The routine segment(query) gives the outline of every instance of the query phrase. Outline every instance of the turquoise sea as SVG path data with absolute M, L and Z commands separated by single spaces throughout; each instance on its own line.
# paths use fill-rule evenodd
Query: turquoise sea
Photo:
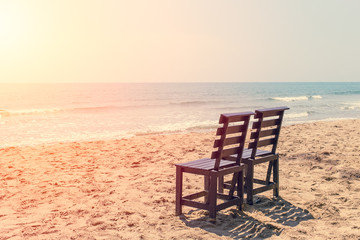
M 268 107 L 287 106 L 291 109 L 286 112 L 284 124 L 287 125 L 313 121 L 326 121 L 340 119 L 360 118 L 360 82 L 351 82 L 325 83 L 320 83 L 74 83 L 42 84 L 0 84 L 0 147 L 14 146 L 67 141 L 114 139 L 144 134 L 164 134 L 173 132 L 206 131 L 216 128 L 220 113 L 248 111 Z

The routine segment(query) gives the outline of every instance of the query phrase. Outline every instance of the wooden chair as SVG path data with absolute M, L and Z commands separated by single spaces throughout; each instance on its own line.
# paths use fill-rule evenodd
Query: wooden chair
M 176 164 L 176 215 L 182 214 L 182 205 L 203 209 L 209 211 L 209 215 L 212 220 L 215 220 L 217 211 L 221 210 L 234 205 L 237 205 L 241 211 L 243 200 L 243 171 L 244 165 L 240 163 L 245 143 L 246 134 L 248 129 L 250 117 L 255 113 L 249 112 L 226 114 L 221 114 L 219 122 L 223 126 L 217 129 L 216 135 L 221 137 L 214 142 L 214 146 L 217 150 L 211 153 L 211 158 L 205 158 L 185 163 Z M 205 183 L 204 190 L 190 195 L 184 196 L 182 191 L 183 185 L 183 173 L 190 173 L 204 176 Z M 230 184 L 228 194 L 218 193 L 217 188 L 217 184 L 218 178 L 231 174 L 233 179 Z M 224 160 L 224 158 L 237 153 L 238 157 L 233 161 Z M 224 200 L 221 204 L 217 204 L 217 198 Z M 205 201 L 201 202 L 194 200 L 203 197 Z M 235 187 L 236 185 L 237 196 L 234 196 Z
M 247 166 L 245 180 L 245 191 L 247 194 L 247 203 L 251 205 L 253 204 L 253 195 L 269 190 L 273 189 L 273 197 L 279 197 L 279 156 L 276 152 L 277 145 L 284 113 L 284 111 L 290 109 L 287 107 L 279 107 L 277 108 L 273 108 L 257 110 L 255 111 L 254 120 L 252 127 L 248 149 L 244 149 L 241 163 L 242 162 Z M 268 161 L 268 167 L 265 180 L 255 179 L 254 176 L 254 166 Z M 224 159 L 236 161 L 237 157 L 235 154 Z M 221 184 L 220 193 L 222 187 L 229 188 L 229 183 Z M 263 186 L 254 188 L 254 183 L 255 183 Z M 273 174 L 273 181 L 270 181 L 271 171 Z M 258 149 L 260 148 L 266 148 L 264 149 Z

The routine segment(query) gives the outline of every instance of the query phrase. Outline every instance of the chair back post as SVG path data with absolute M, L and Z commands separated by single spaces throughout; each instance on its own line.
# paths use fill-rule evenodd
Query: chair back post
M 236 164 L 239 165 L 240 165 L 243 153 L 243 149 L 244 151 L 246 137 L 249 126 L 250 118 L 251 115 L 248 115 L 244 120 L 244 125 L 245 129 L 243 133 L 242 134 L 242 139 L 240 143 L 239 150 L 238 155 L 237 153 Z
M 228 119 L 225 115 L 221 114 L 219 121 L 220 124 L 223 123 L 223 131 L 220 138 L 219 146 L 217 151 L 218 153 L 216 156 L 216 158 L 214 168 L 217 172 L 219 170 L 220 162 L 222 158 L 222 152 L 224 147 L 224 143 L 226 136 L 226 131 L 228 127 L 229 123 L 229 117 Z
M 257 146 L 259 141 L 261 128 L 262 126 L 261 127 L 263 120 L 263 113 L 261 112 L 255 111 L 254 119 L 258 119 L 256 123 L 254 121 L 253 125 L 252 130 L 256 129 L 253 134 L 252 132 L 251 139 L 253 135 L 254 136 L 256 136 L 252 139 L 254 139 L 252 149 L 251 158 L 254 159 L 255 159 L 256 154 L 257 150 Z M 251 148 L 250 144 L 252 143 L 249 143 L 249 148 Z
M 272 153 L 275 154 L 276 154 L 276 150 L 277 146 L 280 133 L 281 125 L 282 127 L 282 122 L 284 114 L 284 111 L 287 109 L 285 109 L 280 113 L 279 118 L 279 123 L 277 132 L 275 136 L 275 141 L 272 148 Z

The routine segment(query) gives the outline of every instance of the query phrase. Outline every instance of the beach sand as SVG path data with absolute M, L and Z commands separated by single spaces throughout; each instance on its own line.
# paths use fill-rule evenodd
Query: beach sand
M 244 238 L 293 239 L 360 239 L 360 120 L 347 120 L 345 121 L 308 123 L 283 127 L 278 146 L 280 157 L 280 198 L 273 201 L 271 191 L 255 196 L 257 203 L 251 206 L 245 204 L 242 212 L 233 207 L 218 212 L 215 225 L 208 220 L 207 211 L 184 207 L 182 217 L 175 216 L 175 164 L 210 156 L 215 133 L 199 133 L 137 136 L 128 139 L 105 141 L 62 143 L 24 147 L 0 148 L 0 239 L 178 239 L 240 239 Z M 188 191 L 202 188 L 203 178 L 186 174 L 184 188 Z M 264 170 L 260 167 L 254 171 Z

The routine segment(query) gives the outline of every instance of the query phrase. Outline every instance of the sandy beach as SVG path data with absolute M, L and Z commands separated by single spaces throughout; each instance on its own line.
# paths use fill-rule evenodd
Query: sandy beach
M 206 211 L 184 207 L 184 215 L 179 217 L 174 215 L 175 203 L 175 164 L 210 156 L 215 132 L 165 135 L 144 135 L 121 140 L 63 143 L 23 147 L 0 148 L 0 239 L 159 239 L 240 239 L 244 238 L 265 239 L 360 239 L 360 120 L 341 121 L 308 123 L 283 127 L 278 146 L 280 157 L 280 198 L 273 201 L 271 191 L 254 197 L 257 203 L 252 206 L 246 205 L 241 213 L 234 206 L 218 213 L 216 224 L 209 222 Z M 190 175 L 186 175 L 185 190 L 201 188 L 203 179 Z

